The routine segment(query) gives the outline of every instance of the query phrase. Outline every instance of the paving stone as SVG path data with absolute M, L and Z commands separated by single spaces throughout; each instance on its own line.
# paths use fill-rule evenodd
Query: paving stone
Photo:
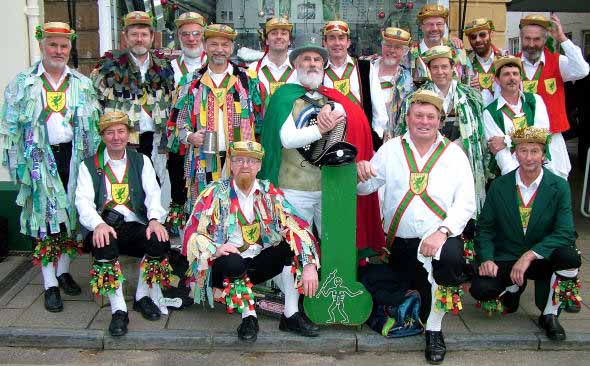
M 211 309 L 208 305 L 204 306 L 197 304 L 193 305 L 180 311 L 174 311 L 170 314 L 170 318 L 167 325 L 167 329 L 174 330 L 201 330 L 205 329 L 210 333 L 230 330 L 235 331 L 241 322 L 241 318 L 239 314 L 227 314 L 224 309 L 225 307 L 219 304 L 215 304 L 215 308 Z M 261 332 L 266 327 L 261 323 Z M 261 315 L 259 321 L 265 318 Z
M 564 313 L 562 313 L 559 318 L 560 324 L 565 328 L 566 334 L 573 333 L 587 333 L 590 337 L 590 319 L 562 319 Z
M 8 327 L 12 325 L 16 320 L 25 310 L 23 309 L 0 309 L 0 327 Z
M 14 327 L 28 328 L 85 329 L 96 315 L 98 308 L 94 303 L 81 301 L 64 301 L 64 311 L 57 313 L 52 313 L 45 310 L 43 297 L 41 296 L 34 302 L 32 306 L 25 311 L 13 325 Z
M 27 261 L 27 258 L 19 256 L 8 256 L 1 262 L 0 267 L 0 280 L 4 279 L 7 275 L 24 262 Z
M 538 329 L 537 328 L 528 315 L 520 311 L 515 313 L 504 316 L 497 314 L 493 314 L 490 318 L 482 311 L 466 311 L 461 313 L 461 316 L 467 326 L 472 333 L 481 334 L 505 334 L 515 330 L 520 334 L 531 334 Z
M 130 321 L 128 327 L 129 331 L 149 331 L 159 333 L 159 331 L 164 330 L 166 324 L 168 320 L 168 316 L 164 315 L 157 321 L 151 321 L 144 319 L 140 313 L 132 310 L 132 302 L 127 303 L 129 319 Z M 100 309 L 90 325 L 89 329 L 103 330 L 107 332 L 112 317 L 111 308 L 109 307 L 105 307 Z
M 28 285 L 21 290 L 4 308 L 22 309 L 30 307 L 40 296 L 44 291 L 43 286 L 39 285 Z M 43 296 L 40 297 L 43 299 Z
M 146 331 L 131 331 L 123 337 L 116 337 L 104 336 L 104 349 L 121 350 L 147 350 L 156 349 L 179 350 L 190 351 L 203 350 L 207 351 L 212 349 L 212 338 L 208 335 L 201 334 L 191 331 L 175 330 L 171 331 L 150 332 Z
M 578 333 L 569 332 L 567 327 L 566 330 L 566 341 L 553 341 L 547 338 L 544 333 L 539 333 L 540 346 L 540 350 L 545 351 L 553 350 L 557 351 L 576 350 L 574 351 L 589 350 L 590 348 L 590 333 L 587 332 L 582 334 Z
M 453 334 L 445 335 L 445 342 L 448 350 L 457 351 L 480 350 L 537 350 L 539 346 L 539 338 L 534 334 L 528 334 L 523 332 L 517 333 L 516 332 L 510 333 L 507 332 L 503 334 Z
M 420 335 L 408 337 L 389 339 L 379 334 L 367 327 L 363 327 L 363 330 L 356 333 L 357 339 L 357 348 L 359 352 L 371 351 L 398 352 L 402 351 L 407 352 L 424 350 L 425 345 L 424 337 Z
M 62 348 L 103 349 L 103 334 L 97 331 L 64 329 L 30 329 L 8 328 L 0 328 L 0 343 L 4 346 L 32 347 L 35 348 Z
M 34 267 L 34 270 L 36 274 L 34 276 L 30 283 L 30 284 L 43 285 L 43 276 L 41 271 L 38 267 Z

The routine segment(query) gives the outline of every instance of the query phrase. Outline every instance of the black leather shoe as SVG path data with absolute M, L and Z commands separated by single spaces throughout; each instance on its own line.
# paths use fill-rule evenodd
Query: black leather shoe
M 75 282 L 70 273 L 63 273 L 63 274 L 57 277 L 59 287 L 63 289 L 65 294 L 72 296 L 78 295 L 81 293 L 81 289 L 79 285 Z
M 581 310 L 581 304 L 579 303 L 573 303 L 569 304 L 566 304 L 564 310 L 569 313 L 579 313 Z
M 252 343 L 256 341 L 259 330 L 258 320 L 257 317 L 251 315 L 246 317 L 242 319 L 242 321 L 237 330 L 238 338 L 243 341 Z
M 307 317 L 303 316 L 301 312 L 297 312 L 288 318 L 283 314 L 281 316 L 279 326 L 280 331 L 288 331 L 293 332 L 300 335 L 308 337 L 317 337 L 319 334 L 319 327 L 310 321 Z
M 557 341 L 561 341 L 566 339 L 565 329 L 561 326 L 556 315 L 550 314 L 548 315 L 540 315 L 538 321 L 540 327 L 545 330 L 546 335 L 549 339 Z
M 53 286 L 45 290 L 44 297 L 44 303 L 45 309 L 51 312 L 59 312 L 63 311 L 63 302 L 61 298 L 60 291 L 58 287 Z
M 160 319 L 161 313 L 160 309 L 159 309 L 149 296 L 143 296 L 139 301 L 135 301 L 133 306 L 133 310 L 140 312 L 144 318 L 151 321 L 155 321 Z
M 128 331 L 127 327 L 129 322 L 128 313 L 121 310 L 117 310 L 116 312 L 112 314 L 112 319 L 109 326 L 109 331 L 110 335 L 116 337 L 125 335 Z
M 516 312 L 518 310 L 520 297 L 520 293 L 514 293 L 507 291 L 501 297 L 500 299 L 504 307 L 506 313 L 508 314 Z
M 446 347 L 443 335 L 441 331 L 426 331 L 425 334 L 426 345 L 425 352 L 425 357 L 428 363 L 433 364 L 441 364 L 444 360 L 446 352 Z

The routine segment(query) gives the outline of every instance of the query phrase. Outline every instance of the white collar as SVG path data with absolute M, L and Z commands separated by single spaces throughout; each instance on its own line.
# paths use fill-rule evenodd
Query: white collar
M 419 46 L 420 48 L 420 54 L 424 53 L 425 52 L 431 48 L 427 46 L 423 38 L 420 42 Z M 441 38 L 441 41 L 439 45 L 443 45 L 443 42 Z
M 545 63 L 545 58 L 544 54 L 545 54 L 544 48 L 539 59 L 535 64 L 531 63 L 526 57 L 525 59 L 524 53 L 521 53 L 521 56 L 522 62 L 530 66 L 534 66 L 532 67 L 538 66 L 541 61 L 544 65 Z
M 150 53 L 148 50 L 147 55 L 147 56 L 143 63 L 139 63 L 141 62 L 135 57 L 131 51 L 129 51 L 129 54 L 134 62 L 140 69 L 146 67 L 149 65 L 150 57 Z
M 268 54 L 265 55 L 262 59 L 260 66 L 261 67 L 269 65 L 275 68 L 280 70 L 289 67 L 293 68 L 290 62 L 289 63 L 289 58 L 288 56 L 290 52 L 288 50 L 286 60 L 281 65 L 277 65 L 271 61 Z
M 425 156 L 430 154 L 438 145 L 444 139 L 441 133 L 437 131 L 437 135 L 436 139 L 425 155 Z M 411 148 L 416 151 L 417 151 L 417 149 L 411 138 L 409 131 L 409 130 L 402 136 L 402 139 L 406 140 Z
M 104 160 L 103 162 L 105 165 L 111 161 L 115 162 L 117 164 L 126 163 L 127 158 L 126 151 L 125 149 L 125 151 L 122 159 L 117 160 L 111 159 L 111 158 L 108 153 L 108 151 L 105 147 L 104 152 Z
M 527 187 L 523 182 L 520 176 L 520 167 L 519 167 L 516 172 L 516 181 L 517 185 L 523 189 L 527 189 L 528 190 L 532 189 L 536 190 L 539 186 L 543 177 L 543 169 L 541 169 L 541 171 L 538 177 Z
M 205 54 L 204 51 L 203 51 L 200 56 L 199 56 L 195 58 L 188 57 L 187 55 L 183 53 L 179 61 L 179 64 L 183 62 L 190 65 L 198 65 L 202 64 L 203 59 Z
M 498 95 L 497 110 L 499 110 L 506 104 L 508 104 L 510 106 L 511 104 L 506 101 L 501 94 Z M 521 101 L 524 99 L 524 95 L 521 90 L 519 93 L 519 101 Z
M 228 74 L 226 73 L 232 74 L 234 69 L 233 70 L 233 66 L 230 61 L 229 63 L 228 61 L 228 65 L 226 69 L 226 70 L 219 74 L 216 73 L 211 70 L 209 66 L 207 69 L 207 71 L 211 77 L 215 75 L 223 75 Z
M 341 67 L 350 63 L 354 65 L 354 61 L 350 55 L 348 53 L 347 55 L 346 60 L 344 64 L 339 67 Z M 332 59 L 329 59 L 327 64 L 326 67 L 331 67 L 334 69 L 339 68 L 333 64 L 331 60 Z
M 261 190 L 260 186 L 258 182 L 258 179 L 255 179 L 253 186 L 248 195 L 247 195 L 238 187 L 237 183 L 234 178 L 233 184 L 236 192 L 240 199 L 247 199 L 253 195 L 258 191 Z
M 442 92 L 434 82 L 431 83 L 433 83 L 434 91 L 446 100 L 448 98 L 454 95 L 454 93 L 457 87 L 457 82 L 455 79 L 451 79 L 451 84 L 448 91 L 446 97 L 445 95 L 444 97 Z
M 475 56 L 480 63 L 481 64 L 492 62 L 494 61 L 495 55 L 494 49 L 492 48 L 491 52 L 488 58 L 485 59 L 481 57 L 474 51 Z
M 57 82 L 57 84 L 60 84 L 63 79 L 64 79 L 66 75 L 71 74 L 71 69 L 66 65 L 65 64 L 64 70 L 62 74 Z M 43 62 L 41 61 L 38 66 L 36 76 L 40 76 L 44 73 L 47 73 L 49 76 L 49 74 L 46 70 L 43 65 Z M 50 76 L 50 81 L 54 81 L 51 78 Z

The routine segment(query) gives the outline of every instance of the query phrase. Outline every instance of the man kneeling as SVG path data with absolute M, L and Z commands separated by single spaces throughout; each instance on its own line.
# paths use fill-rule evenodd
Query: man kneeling
M 558 307 L 580 302 L 579 291 L 578 269 L 581 265 L 581 258 L 575 247 L 575 235 L 569 186 L 567 182 L 543 167 L 549 132 L 532 126 L 513 131 L 512 142 L 516 145 L 515 154 L 520 166 L 515 170 L 496 179 L 490 187 L 478 224 L 479 232 L 476 238 L 476 252 L 480 263 L 479 274 L 472 283 L 470 291 L 473 297 L 481 302 L 487 311 L 504 310 L 509 313 L 517 311 L 520 297 L 526 286 L 527 279 L 535 279 L 535 302 L 540 311 L 539 326 L 545 330 L 547 337 L 553 340 L 564 340 L 566 336 L 563 328 L 558 321 Z
M 191 288 L 196 303 L 207 300 L 212 307 L 214 299 L 225 303 L 229 314 L 236 310 L 242 314 L 242 322 L 238 329 L 238 339 L 250 342 L 255 342 L 259 330 L 251 288 L 253 284 L 261 283 L 280 274 L 285 298 L 285 308 L 279 324 L 280 330 L 291 331 L 304 336 L 314 337 L 318 335 L 318 327 L 310 322 L 306 316 L 297 310 L 300 290 L 305 296 L 314 296 L 318 286 L 319 251 L 316 240 L 310 231 L 307 222 L 297 216 L 294 209 L 285 199 L 281 191 L 266 180 L 256 179 L 264 152 L 260 144 L 249 141 L 234 142 L 230 149 L 232 178 L 211 183 L 201 194 L 197 200 L 185 231 L 183 252 L 191 265 Z M 211 287 L 215 288 L 212 299 L 210 295 Z
M 153 298 L 159 304 L 163 297 L 160 286 L 168 285 L 171 268 L 165 256 L 170 246 L 167 230 L 159 222 L 167 215 L 160 203 L 160 188 L 157 182 L 154 169 L 148 157 L 126 147 L 129 137 L 129 124 L 127 114 L 116 111 L 107 113 L 100 118 L 99 129 L 105 146 L 101 146 L 95 156 L 85 160 L 81 165 L 77 183 L 75 203 L 79 214 L 81 224 L 90 232 L 85 238 L 85 248 L 91 248 L 95 261 L 90 272 L 91 276 L 90 286 L 95 295 L 108 295 L 111 304 L 112 318 L 109 328 L 111 336 L 121 336 L 127 333 L 128 315 L 121 285 L 124 279 L 118 259 L 119 253 L 143 258 L 140 264 L 138 284 L 133 309 L 142 313 L 144 318 L 154 321 L 159 319 L 162 312 L 167 314 L 167 306 L 154 304 Z

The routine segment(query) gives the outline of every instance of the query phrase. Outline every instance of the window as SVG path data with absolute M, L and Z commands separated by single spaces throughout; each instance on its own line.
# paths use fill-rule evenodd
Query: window
M 585 57 L 586 59 L 589 55 L 590 57 L 590 30 L 584 30 L 583 32 L 582 30 L 583 37 L 582 42 L 583 40 L 583 46 L 582 44 L 583 50 L 583 54 Z
M 518 37 L 514 37 L 509 39 L 509 51 L 511 55 L 516 55 L 519 51 L 520 53 L 520 38 Z

